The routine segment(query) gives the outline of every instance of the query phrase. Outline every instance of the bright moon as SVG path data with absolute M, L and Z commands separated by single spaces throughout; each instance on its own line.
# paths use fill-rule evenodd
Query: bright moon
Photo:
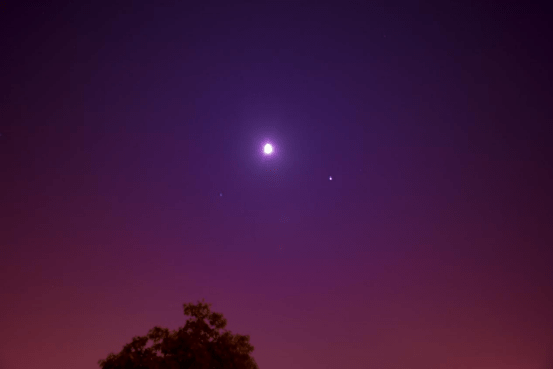
M 271 154 L 273 150 L 273 149 L 272 145 L 267 143 L 264 147 L 264 150 L 265 154 Z

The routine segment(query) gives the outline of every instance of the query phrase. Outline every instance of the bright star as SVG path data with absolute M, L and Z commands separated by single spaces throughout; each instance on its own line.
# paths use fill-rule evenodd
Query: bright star
M 271 144 L 267 143 L 264 147 L 264 153 L 267 154 L 271 154 L 273 150 L 273 148 Z

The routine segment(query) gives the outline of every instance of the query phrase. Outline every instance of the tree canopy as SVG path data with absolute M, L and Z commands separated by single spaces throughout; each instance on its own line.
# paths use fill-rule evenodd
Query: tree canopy
M 250 344 L 248 335 L 233 334 L 229 331 L 224 329 L 227 323 L 222 314 L 210 312 L 210 304 L 200 301 L 196 304 L 184 304 L 184 314 L 189 317 L 184 326 L 172 331 L 166 328 L 154 327 L 144 336 L 136 336 L 117 354 L 110 353 L 107 358 L 98 362 L 99 366 L 103 369 L 258 369 L 256 362 L 250 355 L 255 348 Z

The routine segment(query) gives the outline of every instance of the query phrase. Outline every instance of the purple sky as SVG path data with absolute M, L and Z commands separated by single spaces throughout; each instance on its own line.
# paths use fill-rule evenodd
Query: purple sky
M 553 367 L 553 195 L 552 143 L 553 57 L 548 10 L 529 5 L 436 4 L 426 6 L 412 2 L 302 5 L 298 2 L 205 3 L 134 1 L 124 5 L 26 3 L 25 7 L 9 1 L 0 3 L 0 356 L 0 369 L 98 369 L 97 362 L 156 325 L 176 329 L 185 322 L 181 304 L 204 299 L 227 318 L 232 332 L 251 335 L 255 358 L 262 369 L 381 368 L 489 368 L 544 369 Z M 275 149 L 271 156 L 263 156 L 263 145 L 269 141 Z

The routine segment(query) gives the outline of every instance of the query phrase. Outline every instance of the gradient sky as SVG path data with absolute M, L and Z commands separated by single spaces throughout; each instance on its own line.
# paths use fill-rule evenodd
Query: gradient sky
M 476 2 L 448 6 L 407 2 L 338 3 L 262 2 L 127 2 L 119 5 L 34 2 L 17 5 L 8 1 L 0 3 L 0 369 L 98 369 L 97 362 L 156 325 L 174 329 L 185 324 L 181 304 L 204 299 L 228 319 L 230 331 L 251 336 L 255 358 L 262 369 L 381 368 L 494 368 L 541 369 L 553 367 L 553 195 L 552 145 L 553 57 L 548 10 L 510 2 L 487 6 Z M 267 158 L 262 151 L 266 141 L 274 144 L 274 154 Z

